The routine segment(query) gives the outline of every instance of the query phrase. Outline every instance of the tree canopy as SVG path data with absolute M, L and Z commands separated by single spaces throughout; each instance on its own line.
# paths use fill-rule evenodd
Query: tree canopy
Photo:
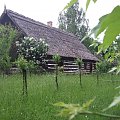
M 5 25 L 0 25 L 0 69 L 4 72 L 9 68 L 11 64 L 10 61 L 11 60 L 10 55 L 10 50 L 12 43 L 15 38 L 17 34 L 17 31 L 10 26 L 11 25 L 7 25 L 3 26 Z
M 65 31 L 72 33 L 77 36 L 80 40 L 87 35 L 87 34 L 89 30 L 88 21 L 85 17 L 85 13 L 82 8 L 80 10 L 79 7 L 79 2 L 77 2 L 74 4 L 65 11 L 61 12 L 59 15 L 58 22 L 59 20 L 59 28 Z

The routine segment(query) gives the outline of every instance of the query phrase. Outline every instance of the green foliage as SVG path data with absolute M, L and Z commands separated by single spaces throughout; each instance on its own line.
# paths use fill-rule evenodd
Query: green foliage
M 83 63 L 82 59 L 77 58 L 76 60 L 76 64 L 81 67 L 82 63 Z
M 10 26 L 6 25 L 7 26 L 0 25 L 0 68 L 5 74 L 5 70 L 6 72 L 11 66 L 11 64 L 10 59 L 11 59 L 9 55 L 10 50 L 11 46 L 11 45 L 17 34 L 17 31 L 14 29 L 9 25 Z
M 53 54 L 53 60 L 54 60 L 56 64 L 60 64 L 59 63 L 61 60 L 61 58 L 59 54 L 55 54 L 54 56 Z
M 97 28 L 92 31 L 95 33 L 95 37 L 96 37 L 101 34 L 101 33 L 105 31 L 105 33 L 103 41 L 102 50 L 106 50 L 113 42 L 114 41 L 115 41 L 117 36 L 118 36 L 120 32 L 120 28 L 118 27 L 120 23 L 119 18 L 120 20 L 120 16 L 119 14 L 120 10 L 120 6 L 116 6 L 111 13 L 107 14 L 108 15 L 102 16 L 99 20 L 99 24 L 94 28 Z
M 79 1 L 77 0 L 71 0 L 64 8 L 63 10 L 67 9 L 77 2 Z
M 28 94 L 27 87 L 28 86 L 27 83 L 27 71 L 29 67 L 29 62 L 23 57 L 25 56 L 20 55 L 19 56 L 16 62 L 15 63 L 21 70 L 22 71 L 23 79 L 23 90 L 22 88 L 23 92 L 22 90 L 23 94 L 23 95 L 27 95 Z
M 82 42 L 93 54 L 98 52 L 98 46 L 95 46 L 94 42 L 95 43 L 96 40 L 93 39 L 94 38 L 88 37 L 83 40 Z M 97 42 L 96 43 L 97 44 Z M 94 44 L 94 45 L 93 45 Z
M 70 2 L 65 6 L 63 10 L 67 9 L 73 5 L 74 4 L 78 2 L 78 0 L 70 0 Z M 87 10 L 89 5 L 91 1 L 92 0 L 87 0 L 86 3 L 86 10 Z M 93 0 L 94 4 L 97 0 Z
M 82 89 L 82 81 L 81 77 L 82 77 L 81 71 L 82 63 L 83 63 L 82 59 L 78 58 L 76 60 L 76 64 L 78 65 L 79 71 L 80 85 Z
M 55 68 L 55 77 L 56 87 L 58 90 L 58 85 L 59 87 L 58 82 L 58 68 L 59 70 L 58 66 L 61 59 L 60 55 L 59 54 L 55 54 L 54 56 L 53 54 L 53 59 L 55 62 L 56 63 Z
M 86 3 L 86 10 L 87 10 L 89 5 L 91 1 L 92 0 L 87 0 Z M 94 4 L 97 0 L 93 0 Z
M 116 72 L 116 74 L 119 74 L 120 72 L 120 66 L 118 64 L 117 66 L 112 68 L 109 72 L 110 73 Z
M 90 45 L 88 46 L 91 48 L 91 52 L 93 49 L 95 54 L 95 51 L 97 53 L 98 52 L 98 48 L 101 43 L 96 40 L 92 40 Z M 85 39 L 83 42 L 84 44 Z
M 118 97 L 114 97 L 114 100 L 112 102 L 107 108 L 103 109 L 103 111 L 107 111 L 109 109 L 113 107 L 115 107 L 119 105 L 120 105 L 120 96 L 116 96 Z M 120 88 L 120 87 L 119 85 L 118 87 L 115 88 L 118 89 Z
M 4 57 L 0 59 L 0 70 L 2 70 L 5 74 L 7 71 L 7 69 L 8 71 L 11 66 L 10 57 L 8 56 L 5 57 L 4 55 Z
M 22 55 L 19 55 L 19 56 L 16 62 L 14 63 L 22 70 L 23 69 L 27 70 L 28 68 L 29 63 L 28 62 Z
M 111 67 L 111 65 L 108 61 L 104 60 L 103 61 L 97 62 L 96 65 L 96 69 L 98 73 L 107 73 Z
M 75 115 L 81 114 L 85 114 L 90 111 L 88 111 L 88 110 L 91 104 L 94 100 L 93 98 L 92 100 L 88 101 L 85 103 L 84 102 L 82 106 L 81 106 L 78 104 L 66 104 L 62 102 L 60 102 L 53 104 L 55 106 L 64 108 L 59 112 L 59 114 L 57 115 L 62 116 L 70 116 L 69 119 L 70 120 L 74 118 L 75 117 L 77 116 Z
M 109 109 L 118 105 L 119 103 L 120 105 L 120 96 L 116 97 L 115 97 L 113 101 L 108 107 L 103 110 L 104 111 L 108 110 Z
M 37 66 L 35 62 L 30 60 L 28 63 L 28 68 L 30 72 L 33 70 L 34 70 L 38 67 Z
M 93 112 L 89 110 L 90 105 L 91 105 L 94 100 L 95 99 L 92 99 L 90 100 L 85 103 L 84 102 L 82 106 L 79 105 L 81 104 L 66 104 L 62 102 L 57 103 L 53 104 L 55 105 L 53 106 L 62 107 L 62 109 L 59 113 L 58 116 L 69 116 L 69 120 L 71 120 L 77 116 L 78 114 L 81 115 L 85 114 L 86 115 L 90 115 L 88 114 L 93 115 L 97 115 L 103 117 L 107 117 L 116 119 L 120 118 L 120 116 L 107 114 L 102 113 L 98 112 Z M 120 98 L 118 98 L 119 100 L 115 99 L 114 103 L 113 103 L 108 107 L 111 107 L 116 103 L 119 101 L 120 102 Z
M 12 42 L 15 38 L 17 33 L 18 32 L 9 25 L 3 26 L 5 25 L 0 25 L 0 57 L 4 55 L 9 55 L 9 51 L 11 47 Z

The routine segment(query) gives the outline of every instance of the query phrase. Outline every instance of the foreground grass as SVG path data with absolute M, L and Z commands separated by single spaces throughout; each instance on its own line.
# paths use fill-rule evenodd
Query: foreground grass
M 52 104 L 58 102 L 62 101 L 66 103 L 79 103 L 81 104 L 95 97 L 96 97 L 95 102 L 94 100 L 93 104 L 90 109 L 94 111 L 98 111 L 101 112 L 101 110 L 109 105 L 112 101 L 114 96 L 117 95 L 119 90 L 115 90 L 115 86 L 119 86 L 120 82 L 118 78 L 120 77 L 120 76 L 113 76 L 114 82 L 111 82 L 110 76 L 108 76 L 104 75 L 101 79 L 100 77 L 100 81 L 99 85 L 96 85 L 96 76 L 94 75 L 84 75 L 82 78 L 83 84 L 83 88 L 80 87 L 79 81 L 79 77 L 76 75 L 65 75 L 61 74 L 59 77 L 59 90 L 56 90 L 54 75 L 48 74 L 45 75 L 32 75 L 32 77 L 28 77 L 28 97 L 26 98 L 25 99 L 22 95 L 22 79 L 21 75 L 15 75 L 9 76 L 5 78 L 0 77 L 0 120 L 67 120 L 67 118 L 65 118 L 57 117 L 56 115 L 59 109 L 54 107 Z M 86 116 L 82 115 L 84 116 L 78 116 L 74 119 L 77 120 L 113 120 L 109 118 L 103 118 L 96 116 Z M 120 106 L 117 106 L 119 107 L 112 108 L 106 112 L 111 114 L 120 115 Z

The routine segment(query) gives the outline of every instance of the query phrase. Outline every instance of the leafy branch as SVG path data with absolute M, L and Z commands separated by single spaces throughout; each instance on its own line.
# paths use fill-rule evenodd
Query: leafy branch
M 105 117 L 109 118 L 107 117 L 117 119 L 119 118 L 120 120 L 120 116 L 108 114 L 103 113 L 99 112 L 93 112 L 89 110 L 90 105 L 92 104 L 95 99 L 96 98 L 92 99 L 88 101 L 81 106 L 79 105 L 81 104 L 65 104 L 64 102 L 60 102 L 53 104 L 54 106 L 61 107 L 62 108 L 60 112 L 59 111 L 58 116 L 63 116 L 61 117 L 65 116 L 63 117 L 69 117 L 69 120 L 71 120 L 77 116 L 78 115 L 96 115 L 101 117 Z

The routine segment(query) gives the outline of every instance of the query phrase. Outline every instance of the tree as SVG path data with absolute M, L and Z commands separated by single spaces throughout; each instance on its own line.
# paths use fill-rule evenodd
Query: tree
M 48 45 L 45 41 L 45 39 L 41 38 L 39 40 L 32 37 L 23 37 L 25 38 L 20 41 L 16 41 L 16 45 L 18 48 L 18 53 L 24 56 L 24 57 L 27 61 L 31 61 L 30 60 L 35 62 L 36 64 L 41 65 L 43 60 L 45 57 L 47 53 L 48 49 Z
M 55 80 L 57 89 L 58 91 L 58 65 L 61 59 L 60 55 L 57 54 L 53 56 L 53 60 L 54 60 L 56 64 L 55 67 Z
M 74 4 L 65 11 L 61 12 L 59 15 L 58 22 L 59 20 L 59 28 L 65 31 L 72 33 L 77 36 L 80 40 L 87 35 L 89 30 L 88 21 L 85 17 L 85 13 L 82 8 L 79 10 L 79 2 L 77 2 Z
M 29 64 L 27 60 L 25 59 L 24 58 L 22 55 L 19 55 L 19 56 L 16 62 L 15 62 L 18 67 L 22 70 L 23 78 L 23 90 L 22 88 L 23 95 L 27 95 L 28 94 L 27 89 L 27 74 L 28 64 Z
M 64 31 L 66 31 L 72 33 L 79 38 L 80 42 L 87 34 L 88 36 L 88 33 L 90 30 L 88 23 L 89 20 L 85 18 L 85 13 L 83 9 L 81 9 L 83 8 L 79 9 L 79 3 L 78 1 L 70 7 L 65 11 L 62 11 L 59 15 L 58 20 L 59 24 L 59 28 L 63 30 Z M 93 42 L 93 38 L 89 37 L 87 37 L 83 42 L 83 43 L 92 53 L 96 52 L 93 47 L 89 47 L 92 43 Z
M 82 59 L 77 58 L 76 61 L 77 64 L 79 69 L 79 73 L 80 83 L 81 89 L 82 87 L 82 83 L 81 74 L 82 76 L 81 71 L 82 63 L 83 63 Z
M 48 44 L 46 43 L 45 43 L 44 39 L 41 38 L 38 40 L 32 37 L 23 37 L 25 38 L 20 41 L 16 41 L 16 45 L 18 48 L 18 52 L 19 56 L 17 61 L 16 62 L 17 66 L 22 70 L 23 78 L 23 95 L 26 94 L 26 96 L 28 92 L 27 91 L 27 70 L 31 69 L 31 67 L 32 69 L 34 65 L 42 65 L 43 60 L 45 56 L 47 53 L 48 48 Z
M 4 25 L 0 25 L 0 69 L 3 73 L 3 75 L 8 73 L 8 71 L 11 66 L 11 62 L 10 59 L 11 61 L 10 54 L 10 49 L 13 41 L 17 35 L 17 31 L 9 25 L 5 25 L 4 27 Z

